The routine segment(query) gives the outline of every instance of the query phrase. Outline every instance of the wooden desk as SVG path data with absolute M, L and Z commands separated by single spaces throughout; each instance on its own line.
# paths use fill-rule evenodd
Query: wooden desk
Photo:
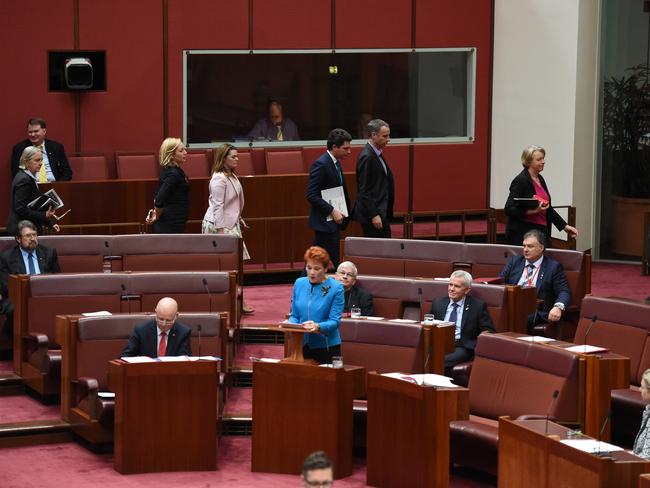
M 499 422 L 499 459 L 498 486 L 506 488 L 518 487 L 537 488 L 574 487 L 578 488 L 595 487 L 631 487 L 639 483 L 639 474 L 650 472 L 650 462 L 625 451 L 614 451 L 607 457 L 601 457 L 581 451 L 545 435 L 546 420 L 511 420 L 507 417 L 500 417 Z M 548 433 L 563 439 L 567 438 L 568 429 L 549 421 Z
M 629 388 L 629 374 L 630 362 L 629 358 L 607 351 L 602 353 L 590 354 L 580 354 L 586 360 L 584 385 L 585 383 L 584 414 L 584 421 L 583 430 L 586 435 L 597 437 L 611 406 L 611 389 Z M 555 347 L 565 349 L 577 344 L 560 341 L 553 341 L 546 343 L 540 343 L 540 346 Z M 608 422 L 601 438 L 608 441 L 611 435 L 611 422 Z M 523 334 L 505 333 L 504 335 L 516 338 Z
M 646 475 L 641 475 L 639 478 L 639 482 L 638 487 L 641 488 L 650 488 L 650 474 L 644 474 Z
M 354 384 L 362 384 L 365 373 L 365 368 L 351 366 L 338 369 L 299 364 L 254 362 L 253 367 L 253 410 L 252 471 L 299 474 L 305 457 L 313 451 L 325 450 L 333 461 L 335 479 L 352 475 L 352 429 Z
M 111 390 L 115 392 L 115 425 L 114 466 L 117 471 L 124 474 L 131 473 L 202 470 L 216 470 L 217 423 L 214 416 L 217 409 L 218 362 L 210 361 L 184 362 L 161 362 L 130 364 L 120 360 L 113 360 L 108 363 L 108 383 Z
M 469 390 L 462 388 L 445 388 L 425 387 L 398 379 L 386 377 L 375 373 L 368 373 L 367 475 L 367 484 L 380 487 L 447 487 L 449 482 L 449 421 L 469 419 Z

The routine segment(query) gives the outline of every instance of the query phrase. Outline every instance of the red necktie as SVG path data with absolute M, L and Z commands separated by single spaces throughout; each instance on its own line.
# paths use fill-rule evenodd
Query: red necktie
M 158 351 L 158 357 L 165 356 L 166 348 L 166 332 L 161 332 L 160 337 L 160 341 Z

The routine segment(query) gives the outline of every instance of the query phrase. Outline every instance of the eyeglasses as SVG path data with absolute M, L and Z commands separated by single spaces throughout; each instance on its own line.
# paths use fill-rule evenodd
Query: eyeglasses
M 328 488 L 332 486 L 333 485 L 333 481 L 329 480 L 325 481 L 312 481 L 305 479 L 304 478 L 304 482 L 307 486 L 314 487 L 321 487 Z
M 164 319 L 157 316 L 156 317 L 156 321 L 159 323 L 164 324 L 168 324 L 172 323 L 177 319 Z
M 337 271 L 337 274 L 341 275 L 339 276 L 347 277 L 345 276 L 353 278 L 357 276 L 354 273 L 350 272 L 341 271 Z
M 37 233 L 36 232 L 33 232 L 29 233 L 25 233 L 20 236 L 22 238 L 33 238 L 37 237 Z

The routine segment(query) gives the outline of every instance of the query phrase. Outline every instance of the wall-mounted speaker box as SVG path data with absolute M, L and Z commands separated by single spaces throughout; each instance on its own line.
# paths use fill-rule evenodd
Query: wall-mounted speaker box
M 48 51 L 48 90 L 52 92 L 65 91 L 106 91 L 106 55 L 105 51 Z

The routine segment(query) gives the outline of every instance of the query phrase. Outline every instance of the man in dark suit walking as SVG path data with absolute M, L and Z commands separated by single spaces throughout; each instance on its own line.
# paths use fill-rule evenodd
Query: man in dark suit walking
M 451 274 L 448 287 L 448 296 L 436 298 L 432 301 L 431 312 L 437 320 L 445 320 L 456 324 L 455 335 L 455 351 L 445 355 L 445 374 L 449 376 L 454 365 L 473 359 L 478 335 L 483 332 L 495 332 L 494 326 L 487 309 L 487 305 L 482 300 L 468 295 L 472 282 L 472 276 L 465 271 L 457 270 Z
M 13 337 L 13 306 L 8 298 L 8 278 L 10 274 L 36 274 L 59 273 L 60 269 L 56 249 L 38 244 L 37 228 L 31 221 L 23 220 L 17 223 L 16 237 L 17 245 L 10 249 L 6 250 L 0 254 L 0 312 L 6 316 L 6 329 L 9 337 Z
M 177 321 L 178 315 L 178 303 L 170 297 L 164 297 L 158 303 L 155 310 L 155 318 L 146 321 L 136 326 L 126 346 L 123 350 L 121 356 L 147 356 L 151 357 L 191 355 L 191 346 L 190 342 L 191 328 Z
M 329 254 L 335 269 L 339 263 L 339 252 L 340 230 L 345 229 L 348 223 L 348 217 L 322 197 L 322 191 L 333 188 L 342 187 L 346 208 L 351 208 L 347 189 L 340 161 L 348 157 L 351 150 L 350 144 L 352 137 L 346 130 L 337 128 L 329 132 L 327 140 L 327 151 L 312 163 L 307 186 L 306 197 L 310 205 L 309 226 L 315 233 L 313 245 L 323 247 Z
M 528 329 L 531 333 L 535 324 L 559 321 L 571 299 L 570 289 L 566 275 L 561 264 L 551 258 L 544 256 L 545 244 L 545 236 L 541 231 L 534 229 L 525 234 L 523 240 L 523 256 L 512 256 L 500 274 L 506 284 L 512 285 L 533 286 L 537 287 L 537 298 L 544 300 L 541 309 L 528 316 Z
M 43 157 L 43 166 L 38 176 L 38 182 L 41 183 L 55 181 L 64 181 L 72 179 L 72 172 L 65 151 L 64 146 L 59 142 L 44 138 L 47 131 L 45 120 L 38 118 L 33 118 L 28 121 L 27 127 L 28 138 L 18 143 L 13 147 L 11 164 L 12 176 L 15 176 L 19 170 L 20 158 L 25 148 L 29 146 L 34 146 L 41 149 Z
M 390 126 L 381 119 L 373 119 L 368 124 L 369 141 L 359 155 L 356 166 L 357 186 L 356 200 L 353 212 L 353 219 L 360 223 L 365 237 L 376 237 L 391 238 L 390 224 L 393 216 L 394 192 L 394 181 L 392 172 L 383 154 L 383 150 L 390 140 Z

